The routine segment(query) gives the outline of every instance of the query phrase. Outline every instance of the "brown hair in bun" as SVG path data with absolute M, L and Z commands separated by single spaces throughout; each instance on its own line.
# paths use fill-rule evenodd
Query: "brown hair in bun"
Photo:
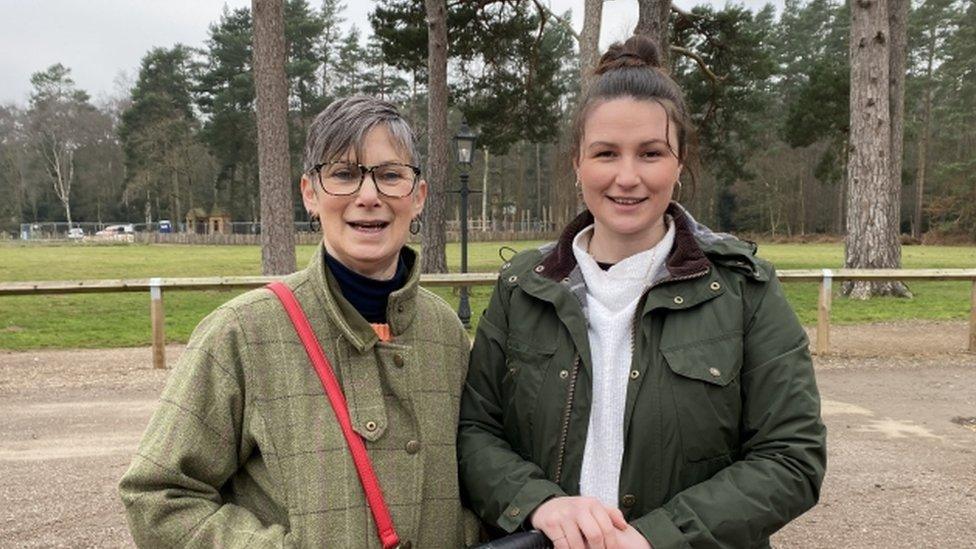
M 695 158 L 694 143 L 694 128 L 685 103 L 682 91 L 677 84 L 661 66 L 660 50 L 654 41 L 644 35 L 634 35 L 625 42 L 612 44 L 601 58 L 593 72 L 595 77 L 587 92 L 580 102 L 573 124 L 573 155 L 578 161 L 586 118 L 590 110 L 599 103 L 618 98 L 631 98 L 660 104 L 668 114 L 669 123 L 675 123 L 678 143 L 669 143 L 672 152 L 686 168 L 682 171 L 689 174 L 693 187 L 695 182 L 694 163 Z

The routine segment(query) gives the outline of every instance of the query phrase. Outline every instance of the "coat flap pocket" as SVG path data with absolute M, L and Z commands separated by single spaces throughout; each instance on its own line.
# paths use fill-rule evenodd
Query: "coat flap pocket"
M 742 364 L 742 334 L 737 331 L 706 339 L 687 343 L 660 350 L 666 359 L 671 370 L 678 375 L 720 386 L 727 386 L 738 374 Z
M 511 358 L 522 359 L 527 362 L 532 362 L 534 359 L 550 357 L 554 354 L 556 349 L 554 344 L 547 345 L 545 342 L 538 341 L 530 343 L 510 336 L 507 341 L 507 346 L 508 352 Z

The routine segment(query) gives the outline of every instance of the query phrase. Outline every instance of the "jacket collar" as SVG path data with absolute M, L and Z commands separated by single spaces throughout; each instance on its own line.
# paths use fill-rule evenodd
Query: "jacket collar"
M 307 269 L 314 284 L 321 306 L 326 312 L 329 319 L 347 341 L 360 352 L 364 352 L 375 345 L 379 339 L 372 327 L 342 294 L 338 283 L 325 265 L 324 256 L 324 246 L 320 244 L 316 252 L 311 259 Z M 394 338 L 407 330 L 413 322 L 416 310 L 416 300 L 419 289 L 420 267 L 416 252 L 407 246 L 405 251 L 409 268 L 409 275 L 403 287 L 390 295 L 387 308 L 387 321 Z
M 682 207 L 673 201 L 667 208 L 666 213 L 671 216 L 675 225 L 675 238 L 674 245 L 666 261 L 666 267 L 671 278 L 681 278 L 694 275 L 708 269 L 711 264 L 695 237 L 695 230 L 698 225 Z M 566 226 L 554 248 L 545 255 L 540 264 L 542 268 L 539 272 L 544 276 L 555 281 L 560 281 L 567 277 L 578 266 L 572 250 L 572 242 L 578 233 L 595 221 L 590 210 L 585 210 Z

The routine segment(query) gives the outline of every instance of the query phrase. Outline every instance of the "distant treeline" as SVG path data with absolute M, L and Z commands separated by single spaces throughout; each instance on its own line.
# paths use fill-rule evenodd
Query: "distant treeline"
M 205 48 L 155 48 L 144 55 L 137 78 L 118 95 L 97 104 L 73 83 L 70 68 L 57 64 L 33 74 L 29 104 L 0 107 L 0 230 L 15 233 L 20 222 L 183 219 L 191 209 L 228 211 L 235 221 L 258 221 L 259 215 L 250 11 L 226 9 L 212 27 Z M 771 5 L 754 13 L 733 4 L 720 10 L 707 6 L 671 14 L 671 43 L 695 55 L 672 55 L 672 73 L 685 89 L 699 129 L 701 167 L 695 192 L 686 184 L 681 199 L 699 218 L 718 229 L 782 235 L 844 232 L 845 174 L 849 118 L 849 10 L 836 0 L 788 0 L 779 15 Z M 576 209 L 567 133 L 579 89 L 577 42 L 568 26 L 545 21 L 524 2 L 452 3 L 448 16 L 452 129 L 464 118 L 481 132 L 480 151 L 471 176 L 472 187 L 488 191 L 472 198 L 471 216 L 488 219 L 565 221 Z M 976 238 L 976 3 L 968 0 L 913 1 L 910 13 L 901 230 L 918 235 L 932 231 Z M 359 92 L 379 96 L 399 104 L 417 128 L 421 148 L 426 147 L 426 32 L 417 0 L 380 0 L 371 18 L 372 32 L 365 42 L 357 28 L 343 33 L 341 1 L 325 0 L 317 8 L 302 0 L 286 0 L 285 7 L 293 179 L 298 183 L 305 129 L 314 115 L 335 98 Z M 455 218 L 457 195 L 448 195 L 448 219 Z M 305 217 L 295 193 L 296 220 Z M 572 14 L 556 15 L 568 22 Z

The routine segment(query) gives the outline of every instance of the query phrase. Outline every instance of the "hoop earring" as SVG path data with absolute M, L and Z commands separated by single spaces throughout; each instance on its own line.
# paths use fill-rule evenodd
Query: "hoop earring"
M 318 214 L 313 213 L 309 212 L 309 223 L 310 229 L 314 232 L 319 232 L 321 228 L 321 224 L 320 219 Z
M 415 235 L 419 234 L 422 227 L 422 223 L 418 216 L 410 220 L 409 229 L 410 234 Z
M 680 199 L 682 188 L 682 183 L 679 178 L 675 183 L 675 191 L 673 192 L 672 201 L 678 202 Z

